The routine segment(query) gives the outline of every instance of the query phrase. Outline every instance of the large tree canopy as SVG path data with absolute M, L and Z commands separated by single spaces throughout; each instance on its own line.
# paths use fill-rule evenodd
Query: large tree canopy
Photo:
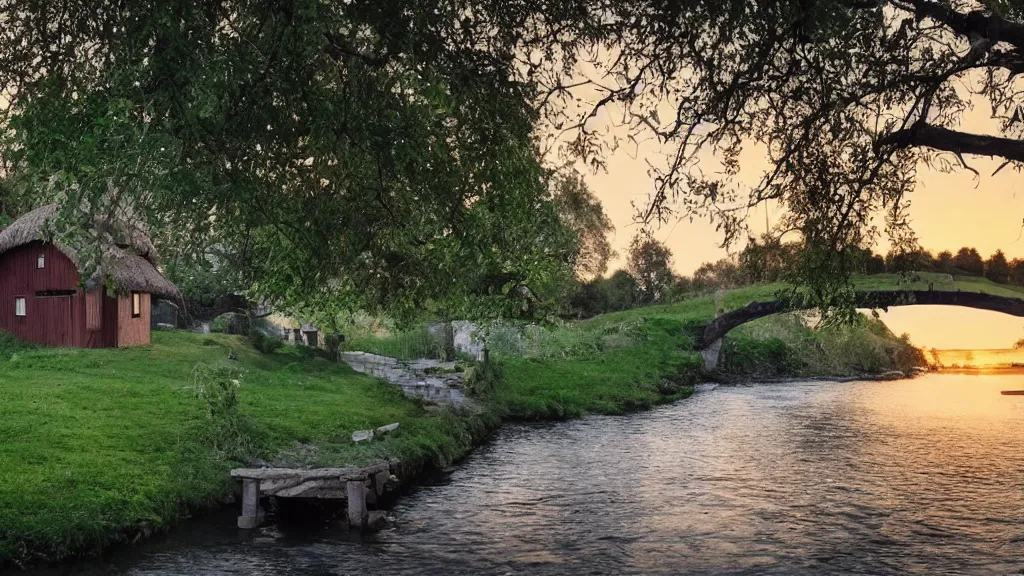
M 0 105 L 6 99 L 0 155 L 8 189 L 17 188 L 22 209 L 52 199 L 62 200 L 62 223 L 54 232 L 87 249 L 84 212 L 125 210 L 141 218 L 173 253 L 168 270 L 236 265 L 256 296 L 294 305 L 328 302 L 401 311 L 432 304 L 455 309 L 478 305 L 480 295 L 502 310 L 516 311 L 521 304 L 506 302 L 524 286 L 534 291 L 572 263 L 573 242 L 557 217 L 532 135 L 536 121 L 534 87 L 518 80 L 514 55 L 520 40 L 494 32 L 519 28 L 521 14 L 490 9 L 489 4 L 410 0 L 327 2 L 316 0 L 151 0 L 0 0 Z
M 123 203 L 144 214 L 159 233 L 181 245 L 223 243 L 251 269 L 256 292 L 288 301 L 343 296 L 362 305 L 407 308 L 442 299 L 461 301 L 473 294 L 522 294 L 556 276 L 576 257 L 550 201 L 532 135 L 551 134 L 573 155 L 599 164 L 613 142 L 592 128 L 596 117 L 615 119 L 634 141 L 653 137 L 668 154 L 664 163 L 651 161 L 656 186 L 639 217 L 649 222 L 681 215 L 710 217 L 722 228 L 727 242 L 745 237 L 744 221 L 751 206 L 770 199 L 786 208 L 779 232 L 796 231 L 804 244 L 794 275 L 822 305 L 841 303 L 859 248 L 876 240 L 875 214 L 886 213 L 885 228 L 898 247 L 916 243 L 905 212 L 921 159 L 940 169 L 969 169 L 970 154 L 996 156 L 1018 170 L 1024 162 L 1016 74 L 1024 68 L 1024 11 L 1018 1 L 854 0 L 686 0 L 355 0 L 348 2 L 254 0 L 162 1 L 68 0 L 0 0 L 0 86 L 6 87 L 8 132 L 0 147 L 7 175 L 24 189 L 68 199 L 65 207 L 98 210 Z M 750 146 L 766 151 L 770 167 L 753 187 L 738 178 L 740 152 Z M 979 100 L 989 105 L 999 124 L 991 133 L 967 133 L 960 123 L 966 109 Z M 597 95 L 580 106 L 580 93 Z

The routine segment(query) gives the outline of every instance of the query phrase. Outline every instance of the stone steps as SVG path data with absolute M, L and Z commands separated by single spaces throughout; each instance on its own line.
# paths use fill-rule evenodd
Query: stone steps
M 405 396 L 418 397 L 439 404 L 458 406 L 471 406 L 473 402 L 460 389 L 465 377 L 464 373 L 434 374 L 427 374 L 426 371 L 437 370 L 445 371 L 454 369 L 457 363 L 453 362 L 443 362 L 431 359 L 420 359 L 408 361 L 364 352 L 342 352 L 339 357 L 355 371 L 382 379 L 390 383 L 401 387 Z

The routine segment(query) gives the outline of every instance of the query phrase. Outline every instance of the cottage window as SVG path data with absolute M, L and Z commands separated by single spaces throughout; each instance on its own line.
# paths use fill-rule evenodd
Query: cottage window
M 137 318 L 141 316 L 141 294 L 137 292 L 133 292 L 131 295 L 132 299 L 132 318 Z
M 45 255 L 41 254 L 39 254 L 37 258 L 37 269 L 44 269 L 45 267 Z
M 22 297 L 15 297 L 15 315 L 18 317 L 26 317 L 26 298 Z

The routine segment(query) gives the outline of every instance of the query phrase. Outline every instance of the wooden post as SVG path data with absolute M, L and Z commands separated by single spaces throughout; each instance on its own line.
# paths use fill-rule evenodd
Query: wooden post
M 243 478 L 242 503 L 242 514 L 238 518 L 237 522 L 240 529 L 252 529 L 258 527 L 262 520 L 259 504 L 260 498 L 260 480 L 257 479 Z
M 363 481 L 348 481 L 346 485 L 348 513 L 348 519 L 351 527 L 356 528 L 363 528 L 368 517 L 368 512 L 366 504 L 366 488 Z

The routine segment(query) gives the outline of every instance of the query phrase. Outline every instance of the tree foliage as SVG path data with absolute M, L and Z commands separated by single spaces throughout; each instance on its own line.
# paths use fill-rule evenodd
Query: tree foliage
M 821 304 L 844 303 L 855 254 L 849 248 L 872 245 L 882 231 L 874 226 L 874 215 L 885 214 L 884 230 L 901 252 L 917 245 L 905 213 L 921 162 L 937 170 L 971 170 L 966 155 L 994 156 L 1018 170 L 1024 161 L 1018 73 L 1024 69 L 1024 11 L 1018 1 L 852 0 L 795 0 L 759 3 L 742 0 L 679 2 L 605 0 L 595 4 L 589 35 L 602 38 L 604 49 L 580 57 L 594 70 L 583 82 L 595 94 L 582 118 L 558 113 L 553 123 L 574 134 L 569 149 L 599 161 L 609 142 L 589 119 L 605 115 L 623 119 L 632 142 L 654 138 L 666 152 L 665 162 L 653 162 L 656 187 L 640 215 L 646 221 L 697 215 L 711 218 L 724 230 L 726 243 L 742 239 L 749 208 L 770 199 L 785 210 L 779 230 L 799 232 L 805 249 L 795 276 Z M 770 166 L 752 187 L 739 179 L 741 151 L 766 150 Z M 992 133 L 973 134 L 962 130 L 965 111 L 977 105 L 990 107 L 998 125 Z M 567 106 L 576 93 L 562 84 L 551 89 Z
M 582 283 L 572 295 L 569 301 L 569 310 L 574 317 L 589 317 L 604 313 L 613 312 L 630 309 L 640 305 L 643 301 L 642 295 L 633 276 L 629 272 L 619 269 L 608 277 L 597 277 L 589 281 Z
M 946 273 L 952 273 L 954 269 L 953 254 L 947 250 L 939 253 L 936 257 L 936 267 L 938 271 Z
M 576 243 L 574 267 L 578 277 L 585 279 L 603 275 L 607 271 L 608 261 L 616 255 L 612 249 L 609 236 L 616 229 L 604 211 L 600 201 L 589 188 L 581 175 L 573 170 L 565 170 L 554 175 L 553 184 L 554 189 L 553 198 L 561 221 L 574 234 Z
M 822 306 L 849 305 L 849 276 L 857 269 L 858 250 L 879 238 L 874 216 L 885 214 L 884 230 L 901 253 L 917 245 L 905 213 L 920 161 L 940 170 L 971 170 L 965 155 L 992 155 L 1018 170 L 1024 160 L 1018 74 L 1024 67 L 1024 11 L 1016 0 L 784 0 L 779 2 L 622 0 L 496 0 L 213 1 L 0 0 L 0 89 L 10 103 L 2 119 L 7 128 L 0 150 L 5 174 L 16 174 L 24 194 L 64 200 L 65 218 L 126 205 L 142 214 L 167 245 L 204 246 L 220 243 L 251 271 L 253 293 L 285 302 L 329 301 L 402 309 L 432 304 L 457 309 L 478 294 L 505 312 L 523 307 L 506 295 L 535 292 L 561 274 L 570 252 L 551 205 L 533 134 L 547 134 L 574 158 L 599 166 L 613 146 L 654 138 L 667 157 L 651 162 L 655 186 L 638 216 L 647 223 L 679 215 L 711 218 L 729 243 L 743 238 L 750 206 L 772 200 L 785 210 L 777 232 L 798 232 L 802 249 L 791 275 Z M 960 129 L 965 112 L 979 101 L 989 106 L 999 125 L 993 133 L 975 134 Z M 766 150 L 770 166 L 753 187 L 739 180 L 741 151 Z M 616 141 L 594 128 L 596 119 L 614 117 L 629 133 Z M 196 260 L 195 251 L 182 251 L 180 261 Z
M 953 263 L 955 267 L 968 274 L 979 276 L 984 275 L 984 261 L 976 249 L 972 247 L 961 247 L 953 258 Z
M 645 303 L 654 302 L 663 297 L 673 282 L 674 276 L 672 269 L 672 257 L 671 252 L 667 246 L 656 239 L 648 232 L 640 232 L 632 239 L 627 257 L 627 269 L 630 275 L 635 281 L 641 297 Z
M 999 283 L 1006 283 L 1010 281 L 1011 275 L 1011 270 L 1008 262 L 1005 256 L 1001 250 L 997 250 L 985 263 L 984 268 L 984 273 L 985 277 L 994 282 Z
M 0 120 L 8 129 L 0 143 L 1 172 L 15 176 L 22 205 L 60 200 L 69 243 L 88 250 L 87 214 L 127 208 L 140 215 L 164 246 L 171 275 L 201 273 L 215 245 L 253 295 L 291 308 L 315 303 L 400 311 L 427 306 L 455 310 L 482 306 L 496 314 L 522 312 L 518 294 L 537 292 L 564 271 L 571 239 L 557 219 L 533 137 L 536 93 L 532 84 L 516 81 L 515 56 L 520 39 L 492 32 L 520 27 L 525 12 L 507 12 L 485 1 L 471 7 L 443 1 L 277 2 L 250 0 L 108 2 L 104 0 L 0 0 L 0 99 L 10 103 Z

